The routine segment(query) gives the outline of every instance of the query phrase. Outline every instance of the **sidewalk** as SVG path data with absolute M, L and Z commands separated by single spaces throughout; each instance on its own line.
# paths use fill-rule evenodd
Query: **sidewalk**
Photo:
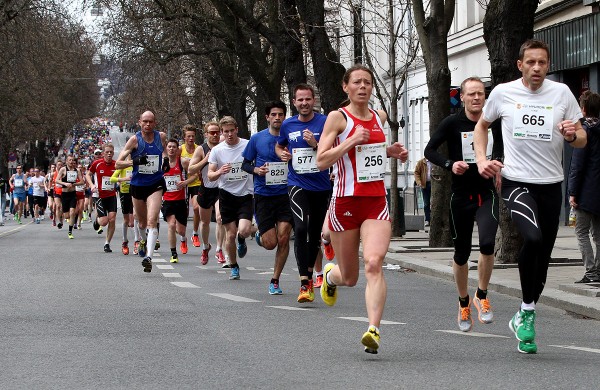
M 580 315 L 600 320 L 600 283 L 578 284 L 573 283 L 583 277 L 584 270 L 579 249 L 573 228 L 560 226 L 552 257 L 545 288 L 539 302 L 557 308 Z M 393 238 L 385 260 L 387 264 L 396 264 L 423 274 L 453 281 L 452 265 L 453 248 L 429 248 L 427 231 L 409 232 L 402 238 Z M 516 264 L 496 264 L 490 282 L 489 289 L 498 292 L 520 298 L 521 294 L 519 274 Z M 479 252 L 478 247 L 474 246 L 470 259 L 469 286 L 477 288 L 477 280 L 476 263 Z M 476 229 L 472 241 L 476 245 L 478 242 Z

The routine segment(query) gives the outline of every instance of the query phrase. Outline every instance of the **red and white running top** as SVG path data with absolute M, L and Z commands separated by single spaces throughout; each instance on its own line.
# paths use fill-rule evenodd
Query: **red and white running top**
M 378 112 L 370 109 L 372 115 L 371 119 L 367 121 L 356 118 L 345 109 L 341 107 L 340 111 L 345 115 L 347 122 L 346 128 L 338 136 L 334 142 L 333 147 L 337 146 L 345 140 L 353 135 L 356 129 L 362 127 L 368 129 L 371 133 L 368 143 L 357 146 L 337 161 L 333 168 L 335 176 L 333 192 L 333 196 L 337 197 L 358 196 L 386 196 L 384 181 L 387 160 L 386 139 Z

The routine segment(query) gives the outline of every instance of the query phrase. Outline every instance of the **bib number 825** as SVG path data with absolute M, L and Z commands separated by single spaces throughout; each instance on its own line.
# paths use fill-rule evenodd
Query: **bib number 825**
M 544 116 L 542 115 L 529 115 L 525 114 L 522 118 L 522 123 L 526 125 L 530 124 L 536 126 L 534 125 L 543 126 L 545 123 Z

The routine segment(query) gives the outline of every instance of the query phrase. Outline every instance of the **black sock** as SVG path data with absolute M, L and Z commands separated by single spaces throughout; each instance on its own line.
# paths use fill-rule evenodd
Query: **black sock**
M 477 298 L 482 299 L 486 299 L 487 295 L 487 290 L 482 290 L 479 288 L 477 288 L 476 295 Z
M 177 257 L 177 253 L 176 248 L 171 248 L 170 247 L 171 251 L 173 257 Z
M 235 264 L 231 264 L 230 267 L 233 268 L 239 268 L 239 266 L 236 262 Z
M 469 295 L 467 295 L 467 296 L 463 298 L 459 297 L 459 301 L 460 307 L 468 307 L 469 305 Z
M 278 284 L 279 280 L 277 279 L 272 278 L 270 282 L 270 283 L 274 284 Z
M 301 286 L 308 286 L 309 284 L 309 280 L 307 279 L 301 279 Z
M 237 237 L 238 243 L 242 244 L 243 243 L 245 242 L 245 238 L 241 237 L 238 233 Z
M 72 233 L 73 227 L 73 225 L 69 225 L 69 233 Z

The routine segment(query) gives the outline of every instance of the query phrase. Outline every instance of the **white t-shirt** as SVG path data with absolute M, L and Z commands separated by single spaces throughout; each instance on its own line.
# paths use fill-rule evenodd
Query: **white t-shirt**
M 483 109 L 483 120 L 490 122 L 502 117 L 502 131 L 505 159 L 501 175 L 507 179 L 526 183 L 547 184 L 561 182 L 564 178 L 562 164 L 564 139 L 558 128 L 558 123 L 564 120 L 578 121 L 583 115 L 574 96 L 565 84 L 546 79 L 538 90 L 532 91 L 523 85 L 522 78 L 514 81 L 502 84 L 493 89 Z
M 44 188 L 45 178 L 44 176 L 37 177 L 34 176 L 30 178 L 30 184 L 33 188 L 33 196 L 37 196 L 42 197 L 44 196 L 45 186 Z
M 219 188 L 237 196 L 244 196 L 249 194 L 253 194 L 253 176 L 240 169 L 243 159 L 242 154 L 249 140 L 240 138 L 238 144 L 231 146 L 224 142 L 222 142 L 213 148 L 209 156 L 208 164 L 216 164 L 218 169 L 222 166 L 227 163 L 232 165 L 232 170 L 228 173 L 221 176 L 219 180 Z

